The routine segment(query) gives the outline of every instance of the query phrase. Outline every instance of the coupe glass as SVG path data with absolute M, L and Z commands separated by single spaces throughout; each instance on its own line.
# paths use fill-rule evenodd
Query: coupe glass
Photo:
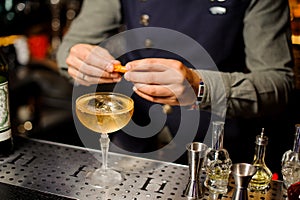
M 109 187 L 118 184 L 122 181 L 122 177 L 120 173 L 112 169 L 108 168 L 107 163 L 108 152 L 110 140 L 108 134 L 116 131 L 121 129 L 128 124 L 132 116 L 134 108 L 134 104 L 133 100 L 129 97 L 125 95 L 117 93 L 109 92 L 94 92 L 96 93 L 91 93 L 80 96 L 76 101 L 76 113 L 81 123 L 86 127 L 91 130 L 101 134 L 100 140 L 99 138 L 102 154 L 102 166 L 94 171 L 90 173 L 88 173 L 87 177 L 91 185 L 102 188 L 105 187 Z

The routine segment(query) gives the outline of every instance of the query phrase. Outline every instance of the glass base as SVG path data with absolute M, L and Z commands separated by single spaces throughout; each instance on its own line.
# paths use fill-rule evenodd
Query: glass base
M 123 178 L 122 177 L 121 173 L 111 169 L 107 169 L 105 170 L 101 168 L 99 169 L 94 170 L 96 171 L 90 172 L 88 173 L 86 177 L 88 183 L 93 186 L 99 188 L 108 188 L 117 185 L 121 183 Z

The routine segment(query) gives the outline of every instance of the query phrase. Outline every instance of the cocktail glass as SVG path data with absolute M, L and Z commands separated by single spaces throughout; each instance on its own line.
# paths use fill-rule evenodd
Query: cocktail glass
M 125 95 L 117 93 L 109 92 L 96 92 L 83 95 L 77 98 L 76 103 L 76 114 L 79 120 L 84 126 L 93 131 L 102 134 L 99 140 L 101 148 L 102 154 L 102 166 L 94 171 L 90 173 L 88 173 L 87 178 L 90 184 L 94 186 L 99 188 L 108 187 L 121 183 L 122 179 L 121 173 L 116 171 L 112 169 L 107 167 L 107 162 L 109 147 L 110 140 L 108 134 L 119 130 L 126 126 L 129 122 L 132 116 L 134 108 L 134 104 L 133 100 L 129 97 Z

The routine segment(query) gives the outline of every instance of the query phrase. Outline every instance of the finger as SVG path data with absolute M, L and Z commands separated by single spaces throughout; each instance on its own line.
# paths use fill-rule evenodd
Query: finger
M 147 66 L 143 65 L 141 66 L 140 66 L 135 69 L 131 70 L 126 73 L 125 73 L 124 77 L 127 81 L 136 82 L 147 84 L 167 84 L 170 82 L 166 79 L 169 75 L 167 71 L 162 71 L 162 68 L 160 68 L 157 66 Z M 156 68 L 160 70 L 156 70 L 153 68 Z
M 162 85 L 177 84 L 181 84 L 185 81 L 185 77 L 181 75 L 176 71 L 172 69 L 167 69 L 169 70 L 158 72 L 159 71 L 152 72 L 154 71 L 147 71 L 143 72 L 141 71 L 137 71 L 131 70 L 125 73 L 124 78 L 128 81 L 136 83 L 141 83 L 151 85 Z
M 137 89 L 134 89 L 136 93 L 136 94 L 145 99 L 151 102 L 159 103 L 164 104 L 174 105 L 178 105 L 178 103 L 177 99 L 172 97 L 173 98 L 167 97 L 160 97 L 150 96 L 144 93 Z
M 69 66 L 68 71 L 69 75 L 72 77 L 81 84 L 88 85 L 93 84 L 108 83 L 112 83 L 121 81 L 121 77 L 118 73 L 117 76 L 108 77 L 90 76 L 90 75 L 83 72 L 81 72 L 74 68 L 70 67 Z
M 131 70 L 138 71 L 159 71 L 157 72 L 163 71 L 168 68 L 168 64 L 166 63 L 162 63 L 158 61 L 160 60 L 154 59 L 140 59 L 142 60 L 138 60 L 132 61 L 126 64 L 126 68 Z
M 135 91 L 142 97 L 146 98 L 151 101 L 158 103 L 166 103 L 174 105 L 188 105 L 192 104 L 195 100 L 195 96 L 194 91 L 190 88 L 192 87 L 181 87 L 177 85 L 149 85 L 137 83 L 135 83 L 134 88 Z
M 92 65 L 90 65 L 86 63 L 81 63 L 81 65 L 78 70 L 90 76 L 101 78 L 119 78 L 121 75 L 119 73 L 115 72 L 108 72 L 96 67 Z
M 96 84 L 111 83 L 117 82 L 121 81 L 121 76 L 118 78 L 113 78 L 97 77 L 91 76 L 84 74 L 84 76 L 79 78 L 82 79 L 87 82 L 91 84 Z
M 120 74 L 116 73 L 112 73 L 108 72 L 89 64 L 84 62 L 76 56 L 75 56 L 72 54 L 70 54 L 67 59 L 66 62 L 69 66 L 70 67 L 74 68 L 77 70 L 90 76 L 108 78 L 119 78 L 120 76 Z
M 105 58 L 108 60 L 115 60 L 115 59 L 110 53 L 108 50 L 99 46 L 95 46 L 92 50 L 92 52 L 96 54 L 97 56 Z
M 172 68 L 176 70 L 181 71 L 185 67 L 182 62 L 178 61 L 179 60 L 161 58 L 144 58 L 146 59 L 135 60 L 127 63 L 126 66 L 129 69 L 133 69 L 140 68 L 140 67 L 149 65 L 152 66 L 161 65 L 159 66 L 164 66 L 167 68 Z M 160 67 L 158 67 L 157 70 L 160 70 Z M 155 69 L 154 67 L 153 69 Z
M 70 51 L 70 55 L 72 55 L 83 62 L 89 65 L 106 71 L 111 72 L 113 71 L 113 67 L 112 63 L 115 59 L 111 56 L 107 50 L 98 46 L 95 46 L 83 44 L 79 44 L 72 47 Z
M 119 61 L 116 61 L 114 57 L 105 49 L 98 46 L 97 46 L 93 48 L 90 54 L 84 61 L 88 64 L 93 65 L 99 68 L 109 72 L 112 72 L 114 68 L 113 65 L 114 62 L 118 62 L 119 64 Z
M 170 97 L 174 95 L 174 92 L 168 87 L 164 85 L 150 85 L 138 83 L 135 83 L 134 86 L 136 90 L 138 90 L 143 93 L 149 95 L 147 96 L 160 97 Z
M 78 59 L 78 57 L 70 55 L 67 59 L 67 63 L 69 67 L 69 68 L 73 68 L 83 73 L 89 74 L 91 76 L 95 76 L 104 72 L 100 69 L 88 64 L 84 62 L 80 59 Z
M 172 83 L 182 83 L 184 80 L 184 76 L 178 71 L 174 68 L 171 68 L 164 64 L 159 63 L 151 61 L 152 62 L 141 61 L 139 62 L 134 64 L 134 67 L 131 67 L 131 63 L 125 67 L 130 70 L 125 74 L 124 78 L 128 81 L 134 82 L 138 82 L 146 84 L 159 84 L 164 85 Z
M 68 72 L 75 81 L 75 84 L 79 84 L 83 85 L 88 86 L 92 84 L 93 84 L 93 83 L 87 80 L 87 76 L 83 73 L 79 72 L 80 71 L 73 69 L 75 68 L 70 68 L 69 67 Z

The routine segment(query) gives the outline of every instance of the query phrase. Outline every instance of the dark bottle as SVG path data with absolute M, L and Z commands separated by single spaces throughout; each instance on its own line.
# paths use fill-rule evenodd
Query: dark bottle
M 8 77 L 9 76 L 8 69 L 8 65 L 4 56 L 2 52 L 2 48 L 0 45 L 0 156 L 7 156 L 12 153 L 13 149 L 13 139 L 12 135 L 10 119 L 9 98 Z
M 289 186 L 287 190 L 288 200 L 300 200 L 300 182 L 296 182 Z

